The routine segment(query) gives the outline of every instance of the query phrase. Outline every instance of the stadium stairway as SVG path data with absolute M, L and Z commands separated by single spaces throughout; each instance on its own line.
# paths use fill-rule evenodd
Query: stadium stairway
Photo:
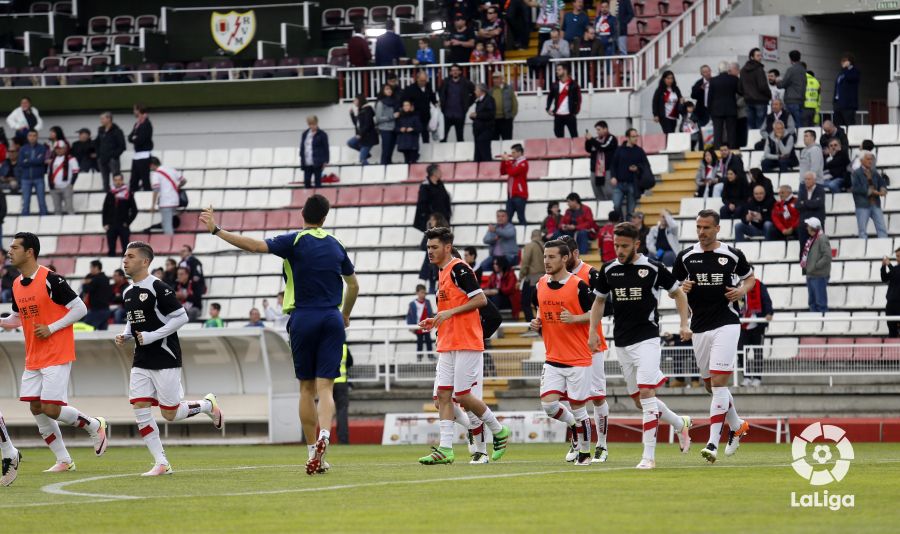
M 682 199 L 694 196 L 696 189 L 696 184 L 695 180 L 696 170 L 702 157 L 702 152 L 686 152 L 680 155 L 670 155 L 670 161 L 671 171 L 662 174 L 661 179 L 653 189 L 642 197 L 638 204 L 639 209 L 645 214 L 645 225 L 650 226 L 656 225 L 663 209 L 667 210 L 674 215 L 679 212 Z M 598 217 L 602 217 L 601 213 Z

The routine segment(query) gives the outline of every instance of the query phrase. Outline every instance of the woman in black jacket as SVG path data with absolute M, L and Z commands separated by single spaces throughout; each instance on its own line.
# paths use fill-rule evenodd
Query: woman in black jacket
M 153 133 L 153 128 L 147 114 L 147 109 L 145 105 L 139 103 L 134 105 L 133 110 L 136 121 L 131 132 L 128 136 L 128 141 L 133 144 L 134 154 L 132 158 L 132 165 L 129 189 L 133 193 L 140 190 L 151 191 L 150 176 L 150 158 L 153 147 L 152 137 Z
M 590 156 L 590 173 L 592 180 L 592 186 L 596 198 L 603 200 L 612 199 L 612 189 L 606 180 L 613 157 L 618 146 L 618 139 L 609 132 L 607 123 L 601 120 L 595 123 L 596 137 L 592 137 L 586 131 L 585 142 L 585 150 Z
M 402 110 L 400 115 L 395 122 L 396 130 L 398 134 L 397 141 L 397 150 L 404 155 L 404 162 L 408 164 L 417 162 L 419 157 L 419 136 L 424 127 L 411 101 L 405 100 L 403 104 Z
M 652 110 L 654 121 L 659 123 L 664 133 L 668 134 L 676 131 L 678 120 L 680 116 L 683 100 L 681 92 L 676 83 L 673 71 L 666 71 L 662 74 L 657 88 L 653 96 L 652 105 Z
M 720 209 L 720 215 L 722 219 L 732 219 L 741 220 L 745 212 L 749 197 L 749 186 L 744 172 L 738 172 L 732 168 L 728 168 L 726 175 L 726 180 L 723 186 L 722 195 L 723 205 Z
M 452 208 L 451 199 L 442 180 L 441 171 L 438 164 L 431 164 L 426 169 L 426 178 L 419 188 L 416 210 L 413 223 L 413 227 L 423 232 L 427 229 L 427 224 L 429 217 L 436 213 L 440 214 L 449 222 L 452 217 Z
M 354 100 L 354 107 L 350 110 L 350 116 L 351 120 L 354 125 L 356 134 L 347 141 L 347 145 L 353 149 L 359 151 L 360 165 L 367 165 L 372 147 L 378 144 L 378 132 L 375 125 L 375 115 L 374 108 L 368 104 L 367 100 L 364 94 L 359 94 Z
M 108 256 L 116 257 L 116 240 L 120 241 L 123 255 L 130 238 L 130 225 L 138 214 L 136 203 L 121 174 L 113 176 L 113 186 L 106 195 L 102 210 L 102 223 L 107 236 L 108 250 Z

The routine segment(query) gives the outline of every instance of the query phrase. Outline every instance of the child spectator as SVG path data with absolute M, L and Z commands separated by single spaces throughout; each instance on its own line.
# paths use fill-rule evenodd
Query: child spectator
M 682 117 L 682 121 L 680 129 L 683 133 L 688 133 L 691 137 L 691 150 L 701 150 L 703 146 L 702 134 L 698 119 L 695 113 L 695 105 L 692 101 L 687 101 L 684 106 L 684 111 Z
M 434 313 L 430 302 L 426 297 L 426 287 L 422 284 L 416 285 L 416 298 L 410 302 L 406 319 L 407 325 L 416 325 L 423 320 L 433 317 Z M 416 336 L 417 352 L 416 356 L 417 362 L 421 362 L 423 358 L 423 350 L 427 352 L 429 361 L 434 361 L 435 357 L 433 353 L 433 341 L 429 332 L 418 328 L 412 328 L 411 330 Z
M 621 211 L 613 210 L 608 213 L 608 222 L 600 228 L 598 235 L 598 245 L 601 255 L 601 259 L 604 264 L 616 260 L 616 255 L 614 245 L 614 229 L 617 224 L 621 222 Z
M 224 328 L 224 321 L 220 318 L 221 308 L 221 304 L 213 302 L 210 306 L 209 311 L 210 318 L 206 320 L 203 324 L 203 328 Z
M 404 100 L 402 106 L 402 110 L 399 117 L 395 121 L 398 134 L 397 139 L 397 150 L 403 154 L 405 163 L 417 163 L 419 156 L 419 143 L 420 133 L 423 128 L 419 115 L 415 112 L 413 103 L 408 100 Z
M 502 256 L 497 256 L 493 258 L 492 268 L 493 267 L 486 289 L 484 289 L 484 293 L 491 302 L 499 309 L 510 309 L 512 314 L 512 321 L 518 320 L 521 306 L 521 295 L 515 272 L 510 268 L 510 263 L 506 257 Z
M 486 43 L 485 48 L 486 61 L 490 63 L 503 61 L 503 57 L 495 42 L 492 40 Z
M 470 55 L 469 62 L 474 63 L 487 62 L 487 54 L 486 54 L 484 42 L 478 41 Z
M 418 49 L 415 57 L 413 60 L 413 64 L 418 65 L 429 65 L 435 63 L 435 58 L 434 51 L 430 48 L 428 39 L 424 38 L 420 38 L 418 42 Z
M 541 225 L 542 237 L 545 242 L 556 239 L 562 234 L 560 229 L 562 218 L 560 211 L 559 201 L 549 201 L 547 207 L 547 215 Z

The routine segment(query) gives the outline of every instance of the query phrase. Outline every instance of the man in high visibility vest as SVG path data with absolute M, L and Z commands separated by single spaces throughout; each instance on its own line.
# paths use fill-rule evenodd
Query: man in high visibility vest
M 802 111 L 802 126 L 807 127 L 818 125 L 820 120 L 821 98 L 821 87 L 820 83 L 814 76 L 813 71 L 807 71 L 806 76 L 806 86 L 804 103 L 804 107 Z
M 347 344 L 344 344 L 342 357 L 340 367 L 340 376 L 334 380 L 333 390 L 333 394 L 335 405 L 338 443 L 345 444 L 349 444 L 349 426 L 348 419 L 349 397 L 350 386 L 348 380 L 348 370 L 353 364 L 352 356 Z

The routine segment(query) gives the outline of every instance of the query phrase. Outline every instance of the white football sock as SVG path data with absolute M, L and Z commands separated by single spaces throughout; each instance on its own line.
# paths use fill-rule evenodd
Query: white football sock
M 308 458 L 311 459 L 315 454 L 315 445 L 313 444 L 307 446 L 308 450 Z
M 656 398 L 661 420 L 673 427 L 676 432 L 680 432 L 684 426 L 684 420 L 678 415 L 668 408 L 666 404 L 660 399 Z
M 712 387 L 712 398 L 710 408 L 710 430 L 708 444 L 718 445 L 721 437 L 722 428 L 729 408 L 729 392 L 727 387 Z
M 655 449 L 656 445 L 659 415 L 657 400 L 654 396 L 649 398 L 640 399 L 643 413 L 643 433 L 642 438 L 644 449 L 642 458 L 655 460 Z
M 18 450 L 13 445 L 3 418 L 0 412 L 0 454 L 4 458 L 16 458 Z
M 743 421 L 738 415 L 736 411 L 735 405 L 732 393 L 728 389 L 729 403 L 729 407 L 726 413 L 726 420 L 729 426 L 732 431 L 739 429 L 743 422 Z
M 57 421 L 42 413 L 34 416 L 37 423 L 40 434 L 55 455 L 58 463 L 72 463 L 72 460 L 65 446 Z
M 469 428 L 473 436 L 475 452 L 486 454 L 485 427 L 482 421 L 472 411 L 466 412 L 469 422 Z
M 551 402 L 541 402 L 542 408 L 548 416 L 564 423 L 568 428 L 575 424 L 575 418 L 571 411 L 560 403 L 559 401 L 555 401 Z
M 491 432 L 496 435 L 497 433 L 501 432 L 503 427 L 499 422 L 496 417 L 492 412 L 489 406 L 479 417 L 484 423 Z
M 142 437 L 156 464 L 159 465 L 169 465 L 160 437 L 158 425 L 152 415 L 152 408 L 135 408 L 134 411 L 139 433 Z
M 591 444 L 591 428 L 590 419 L 588 415 L 586 406 L 581 407 L 573 410 L 573 416 L 576 420 L 576 431 L 578 434 L 579 452 L 584 453 L 589 453 Z
M 605 402 L 600 406 L 594 406 L 594 413 L 595 421 L 597 432 L 597 447 L 606 449 L 607 447 L 608 424 L 609 408 L 609 404 Z
M 91 435 L 95 436 L 100 427 L 99 419 L 89 417 L 73 407 L 69 406 L 62 406 L 60 410 L 60 414 L 57 418 L 58 421 L 74 427 L 83 428 Z
M 321 429 L 319 433 L 319 435 L 318 439 L 321 440 L 330 441 L 330 430 L 322 429 Z
M 454 417 L 455 422 L 464 428 L 468 430 L 470 429 L 470 419 L 465 410 L 459 405 L 453 402 L 452 404 L 454 411 Z
M 192 401 L 182 401 L 177 408 L 173 421 L 180 421 L 184 419 L 192 417 L 200 413 L 208 414 L 212 414 L 212 404 L 210 400 L 202 399 L 204 400 Z
M 443 419 L 439 421 L 440 435 L 440 442 L 439 447 L 452 449 L 454 436 L 454 426 L 455 422 L 452 420 L 445 420 Z

